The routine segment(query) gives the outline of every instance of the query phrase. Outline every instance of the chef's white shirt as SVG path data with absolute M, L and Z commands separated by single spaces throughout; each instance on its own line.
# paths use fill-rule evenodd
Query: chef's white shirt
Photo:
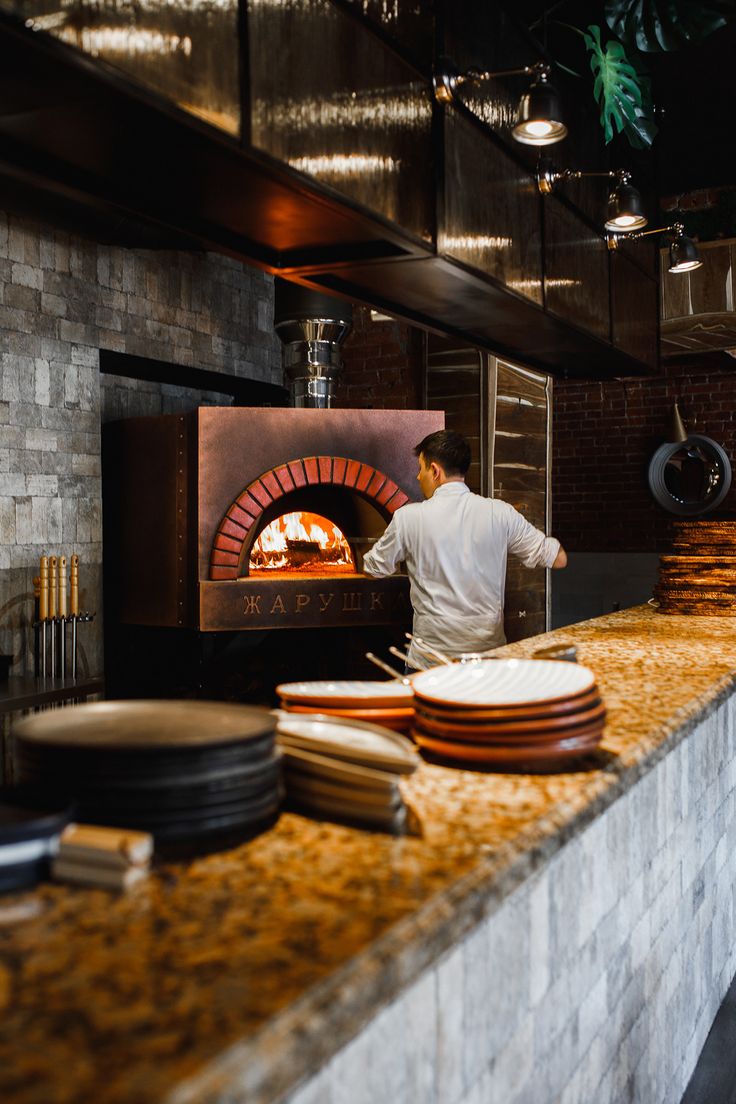
M 410 581 L 410 595 L 414 613 L 414 634 L 453 658 L 465 652 L 482 651 L 504 644 L 503 611 L 507 556 L 510 551 L 528 567 L 551 567 L 560 549 L 559 541 L 540 532 L 509 504 L 472 493 L 464 482 L 447 482 L 437 488 L 431 498 L 419 503 L 409 503 L 397 511 L 385 532 L 363 559 L 363 569 L 368 576 L 383 577 L 393 574 L 404 561 Z M 409 654 L 410 665 L 424 669 L 436 662 L 423 655 L 412 644 Z

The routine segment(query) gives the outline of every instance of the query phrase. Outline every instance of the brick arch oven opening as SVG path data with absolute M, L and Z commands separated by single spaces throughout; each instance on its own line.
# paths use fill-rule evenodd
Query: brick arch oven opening
M 231 505 L 217 529 L 210 556 L 210 580 L 241 579 L 251 576 L 281 577 L 359 575 L 363 554 L 383 531 L 394 512 L 409 499 L 389 476 L 368 464 L 346 457 L 317 456 L 293 460 L 267 471 L 251 482 Z

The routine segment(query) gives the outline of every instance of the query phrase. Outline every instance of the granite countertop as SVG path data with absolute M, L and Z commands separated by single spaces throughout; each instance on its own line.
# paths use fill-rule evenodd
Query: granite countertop
M 594 669 L 609 712 L 602 748 L 575 771 L 550 775 L 490 774 L 425 765 L 404 784 L 407 797 L 421 818 L 424 836 L 396 838 L 284 813 L 276 827 L 240 847 L 186 864 L 161 866 L 147 882 L 125 896 L 53 885 L 0 898 L 0 1099 L 9 1104 L 140 1104 L 144 1101 L 190 1104 L 227 1100 L 274 1101 L 342 1046 L 368 1018 L 486 914 L 731 693 L 736 685 L 736 619 L 725 617 L 661 616 L 646 606 L 606 616 L 506 647 L 505 654 L 522 656 L 555 641 L 575 641 L 579 660 Z

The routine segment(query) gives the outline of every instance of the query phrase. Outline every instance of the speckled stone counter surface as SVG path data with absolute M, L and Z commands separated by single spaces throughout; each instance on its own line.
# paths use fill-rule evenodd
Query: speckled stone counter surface
M 662 616 L 641 606 L 506 647 L 506 655 L 529 655 L 544 643 L 575 641 L 580 661 L 594 670 L 609 710 L 602 748 L 574 771 L 551 775 L 490 774 L 423 765 L 404 790 L 422 821 L 423 837 L 394 838 L 286 814 L 272 830 L 236 849 L 184 864 L 160 866 L 150 880 L 126 896 L 48 885 L 33 892 L 0 897 L 0 1101 L 16 1104 L 248 1101 L 252 1104 L 276 1101 L 336 1052 L 380 1009 L 537 870 L 733 693 L 736 682 L 736 618 Z

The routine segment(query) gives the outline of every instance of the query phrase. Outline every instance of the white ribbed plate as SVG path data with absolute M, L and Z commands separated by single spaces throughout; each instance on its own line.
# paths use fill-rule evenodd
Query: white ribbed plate
M 583 666 L 565 661 L 522 659 L 489 660 L 467 664 L 456 664 L 431 669 L 414 676 L 412 681 L 416 696 L 431 702 L 453 706 L 473 706 L 487 708 L 506 705 L 513 706 L 556 701 L 584 693 L 595 685 L 595 676 L 591 670 Z
M 407 738 L 380 726 L 362 722 L 329 717 L 318 714 L 293 714 L 280 711 L 273 711 L 278 718 L 277 737 L 284 746 L 290 745 L 320 754 L 400 774 L 414 772 L 419 762 L 418 755 L 413 745 Z
M 329 707 L 393 707 L 409 706 L 413 705 L 413 691 L 411 686 L 394 681 L 350 680 L 337 680 L 335 681 L 310 681 L 287 683 L 277 686 L 276 691 L 283 700 L 297 702 L 301 704 L 323 704 Z
M 278 737 L 284 771 L 290 775 L 296 773 L 334 784 L 339 784 L 347 789 L 364 790 L 384 798 L 384 802 L 392 797 L 397 790 L 397 781 L 394 773 L 327 755 L 308 751 L 301 747 L 292 745 L 288 737 Z

